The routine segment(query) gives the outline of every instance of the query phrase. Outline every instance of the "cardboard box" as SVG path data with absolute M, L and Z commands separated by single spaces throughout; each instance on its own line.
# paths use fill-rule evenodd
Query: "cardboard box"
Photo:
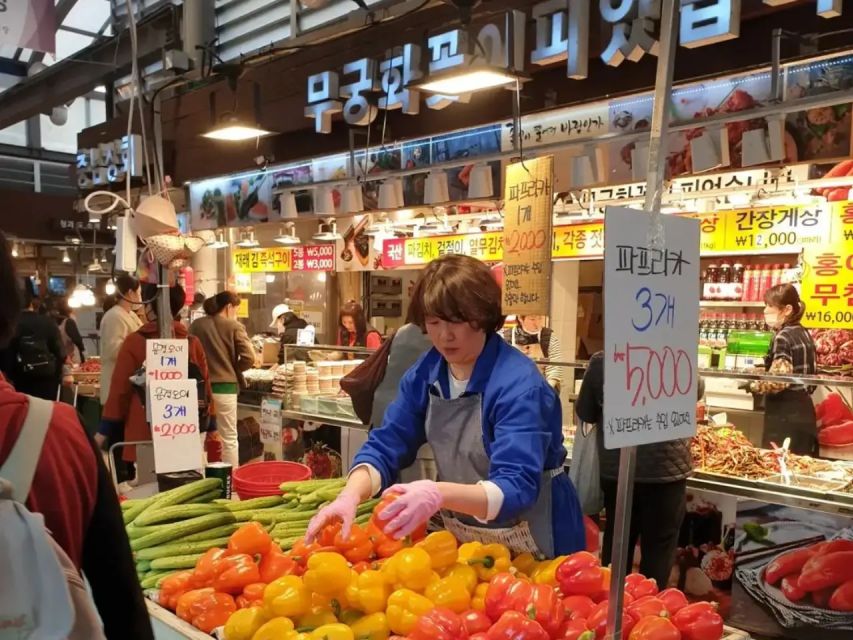
M 278 356 L 280 349 L 280 343 L 264 342 L 262 356 L 262 362 L 265 364 L 278 364 Z

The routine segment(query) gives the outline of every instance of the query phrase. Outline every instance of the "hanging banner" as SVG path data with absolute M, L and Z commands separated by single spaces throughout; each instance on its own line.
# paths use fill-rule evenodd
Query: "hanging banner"
M 813 205 L 809 206 L 781 206 L 745 209 L 727 212 L 724 247 L 726 253 L 754 252 L 769 253 L 787 253 L 798 252 L 805 247 L 825 244 L 830 232 L 830 222 L 829 207 L 825 205 Z
M 504 202 L 505 212 L 504 227 L 503 288 L 502 311 L 508 315 L 545 315 L 549 314 L 551 282 L 551 249 L 553 206 L 553 156 L 545 156 L 528 161 L 510 164 L 506 170 Z
M 335 267 L 335 244 L 329 244 L 300 246 L 292 247 L 281 247 L 246 249 L 237 249 L 232 252 L 232 259 L 234 270 L 238 273 L 272 273 L 298 271 L 333 271 Z
M 55 34 L 56 29 L 55 6 L 53 0 L 30 0 L 26 2 L 7 0 L 0 0 L 0 44 L 8 48 L 17 48 L 28 49 L 48 53 L 56 53 Z
M 803 325 L 810 328 L 826 328 L 849 329 L 853 324 L 853 202 L 841 202 L 832 204 L 832 230 L 828 240 L 819 246 L 807 246 L 803 252 L 804 270 L 800 294 L 807 308 L 803 320 Z
M 564 259 L 598 257 L 602 256 L 604 245 L 603 222 L 598 222 L 555 227 L 553 237 L 552 258 L 560 258 Z
M 608 207 L 606 215 L 604 273 L 604 308 L 619 311 L 605 314 L 604 401 L 602 426 L 605 448 L 612 449 L 692 437 L 696 430 L 696 407 L 697 362 L 696 335 L 699 307 L 699 223 L 693 220 L 667 215 L 661 216 L 664 237 L 661 248 L 649 248 L 647 239 L 650 223 L 649 214 L 626 208 Z

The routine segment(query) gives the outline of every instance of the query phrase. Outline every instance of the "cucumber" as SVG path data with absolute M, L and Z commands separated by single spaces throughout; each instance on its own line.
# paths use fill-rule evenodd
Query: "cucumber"
M 194 517 L 211 514 L 227 512 L 222 505 L 212 504 L 182 504 L 158 508 L 150 507 L 133 522 L 137 526 L 147 526 L 179 520 L 185 520 Z
M 301 535 L 296 537 L 292 537 L 282 538 L 276 539 L 276 543 L 284 550 L 290 550 L 296 542 L 303 538 Z
M 208 503 L 212 503 L 221 495 L 221 491 L 218 489 L 204 493 L 188 502 L 194 504 Z
M 185 503 L 200 495 L 211 492 L 215 489 L 221 489 L 222 483 L 218 478 L 204 478 L 169 490 L 154 496 L 152 502 L 147 504 L 143 512 L 150 508 L 158 508 Z
M 335 485 L 343 486 L 346 482 L 346 478 L 332 478 L 330 479 L 319 479 L 300 481 L 291 481 L 282 483 L 279 487 L 282 492 L 286 494 L 291 493 L 297 493 L 301 494 L 308 493 L 319 488 Z
M 203 553 L 196 553 L 196 554 L 173 556 L 155 559 L 151 561 L 151 568 L 156 571 L 182 569 L 189 569 L 194 568 L 197 561 L 202 557 Z
M 157 587 L 163 579 L 164 579 L 176 572 L 172 570 L 162 570 L 158 571 L 151 571 L 146 574 L 144 578 L 140 580 L 140 586 L 144 589 L 151 589 Z
M 136 500 L 134 502 L 130 507 L 122 511 L 122 516 L 124 524 L 130 524 L 149 506 L 155 502 L 158 496 L 155 495 L 148 498 Z
M 226 538 L 236 531 L 240 525 L 234 524 L 227 524 L 215 528 L 188 535 L 175 541 L 176 543 L 193 542 L 211 540 L 225 537 Z
M 168 527 L 163 527 L 163 530 L 148 534 L 131 540 L 131 550 L 138 551 L 167 543 L 178 539 L 184 536 L 235 522 L 234 516 L 227 512 L 215 513 L 192 518 Z
M 278 506 L 282 504 L 284 500 L 281 496 L 270 496 L 251 499 L 243 501 L 230 501 L 224 504 L 225 508 L 233 512 L 242 511 L 249 509 L 254 510 L 269 508 Z
M 135 556 L 138 562 L 143 561 L 152 561 L 163 558 L 198 554 L 202 554 L 215 547 L 222 547 L 227 545 L 228 541 L 228 537 L 221 537 L 221 538 L 192 542 L 175 541 L 168 544 L 147 548 L 136 552 Z
M 136 570 L 137 574 L 142 574 L 147 573 L 151 569 L 150 565 L 150 561 L 146 560 L 139 560 L 136 564 Z

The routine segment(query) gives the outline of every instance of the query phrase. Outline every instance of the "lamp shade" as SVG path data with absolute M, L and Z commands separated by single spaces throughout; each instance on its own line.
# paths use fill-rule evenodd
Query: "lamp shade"
M 314 213 L 317 215 L 334 215 L 336 212 L 333 193 L 331 188 L 327 187 L 321 187 L 314 191 Z
M 450 200 L 447 174 L 442 170 L 435 170 L 428 173 L 425 184 L 424 204 L 435 204 L 447 202 Z
M 279 200 L 281 209 L 281 218 L 286 219 L 298 218 L 298 212 L 295 193 L 292 191 L 284 191 L 280 196 Z
M 472 199 L 479 198 L 489 198 L 494 196 L 494 191 L 492 171 L 490 165 L 483 163 L 479 163 L 474 165 L 470 173 L 470 178 L 468 192 L 468 197 Z
M 402 182 L 397 178 L 388 178 L 380 186 L 379 192 L 378 205 L 379 209 L 395 209 L 403 206 L 402 187 Z
M 363 196 L 360 184 L 348 184 L 342 186 L 339 190 L 342 195 L 342 202 L 341 207 L 342 213 L 356 213 L 364 210 Z
M 170 234 L 180 230 L 174 205 L 168 200 L 158 195 L 153 195 L 144 198 L 131 214 L 131 222 L 133 230 L 139 237 L 145 240 L 155 235 Z

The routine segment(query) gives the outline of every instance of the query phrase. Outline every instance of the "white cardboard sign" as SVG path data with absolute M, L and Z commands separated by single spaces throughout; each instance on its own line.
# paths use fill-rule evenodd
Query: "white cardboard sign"
M 279 398 L 263 397 L 261 404 L 260 439 L 263 444 L 277 444 L 281 442 L 282 430 L 282 418 L 281 414 L 282 406 L 282 402 Z
M 155 468 L 157 473 L 167 473 L 192 469 L 200 469 L 203 465 L 203 450 L 200 437 L 198 403 L 196 381 L 188 379 L 180 380 L 148 381 L 149 403 L 151 410 L 151 427 L 155 459 Z
M 691 437 L 696 433 L 695 415 L 697 379 L 697 341 L 699 302 L 699 220 L 662 215 L 664 239 L 662 248 L 654 249 L 648 247 L 649 215 L 633 209 L 608 206 L 605 217 L 604 288 L 605 346 L 603 428 L 605 448 L 613 449 Z
M 149 384 L 153 381 L 182 380 L 188 377 L 189 348 L 187 339 L 148 339 L 146 343 L 146 376 Z

